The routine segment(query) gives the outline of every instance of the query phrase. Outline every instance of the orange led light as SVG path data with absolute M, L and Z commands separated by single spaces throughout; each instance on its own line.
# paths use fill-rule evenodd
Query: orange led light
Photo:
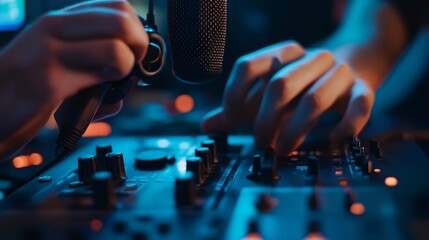
M 190 95 L 184 94 L 179 96 L 175 99 L 174 105 L 177 112 L 182 113 L 187 113 L 193 110 L 194 106 L 194 102 L 193 98 Z
M 348 183 L 347 179 L 340 179 L 339 181 L 339 185 L 344 187 L 348 185 Z
M 101 137 L 108 136 L 111 134 L 112 130 L 110 124 L 109 124 L 105 122 L 94 122 L 90 124 L 87 129 L 83 136 L 84 137 Z
M 350 208 L 350 213 L 354 214 L 355 215 L 361 215 L 365 213 L 365 206 L 361 203 L 353 203 Z
M 336 170 L 335 173 L 336 176 L 342 175 L 343 173 L 343 171 L 341 170 Z
M 380 173 L 381 171 L 381 169 L 377 168 L 376 167 L 373 171 L 376 173 Z
M 398 185 L 398 181 L 397 178 L 393 177 L 387 177 L 385 180 L 385 185 L 389 187 L 394 187 Z
M 294 156 L 298 156 L 299 154 L 299 152 L 297 151 L 293 151 L 289 153 L 288 156 L 290 157 Z
M 95 232 L 97 232 L 101 230 L 103 226 L 103 223 L 98 219 L 93 219 L 92 221 L 91 219 L 90 226 L 91 230 Z

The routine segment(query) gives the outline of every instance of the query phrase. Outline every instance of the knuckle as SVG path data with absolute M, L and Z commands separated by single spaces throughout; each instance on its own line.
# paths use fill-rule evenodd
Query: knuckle
M 246 55 L 241 57 L 236 61 L 235 66 L 236 68 L 239 73 L 245 73 L 249 71 L 250 71 L 252 63 L 252 62 L 248 56 L 249 55 Z
M 288 48 L 292 50 L 301 51 L 305 51 L 304 47 L 298 42 L 295 40 L 290 40 L 286 42 L 286 48 Z
M 348 76 L 352 76 L 353 74 L 353 72 L 349 65 L 344 63 L 342 63 L 337 66 L 337 70 L 340 74 Z
M 116 4 L 117 8 L 121 10 L 128 11 L 133 8 L 131 6 L 131 5 L 128 1 L 124 0 L 115 0 L 114 3 Z
M 363 114 L 368 114 L 371 112 L 374 101 L 374 94 L 367 92 L 369 93 L 362 94 L 358 96 L 357 95 L 356 101 L 360 107 L 362 115 Z
M 317 53 L 316 57 L 324 60 L 327 61 L 335 62 L 336 61 L 335 57 L 332 52 L 331 52 L 327 50 L 322 50 L 318 53 Z
M 54 24 L 58 22 L 58 13 L 55 11 L 50 11 L 46 13 L 41 17 L 39 18 L 38 23 L 43 26 L 49 28 L 51 28 Z
M 319 93 L 317 92 L 313 92 L 305 95 L 302 100 L 306 107 L 307 107 L 316 111 L 321 110 L 322 110 L 323 106 L 323 101 Z
M 289 78 L 289 76 L 276 76 L 270 81 L 267 87 L 269 92 L 272 94 L 276 95 L 274 96 L 279 96 L 281 97 L 287 95 L 287 93 L 291 91 L 291 82 Z

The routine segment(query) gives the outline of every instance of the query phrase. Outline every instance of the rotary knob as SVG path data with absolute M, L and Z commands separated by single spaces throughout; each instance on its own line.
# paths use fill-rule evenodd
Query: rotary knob
M 161 150 L 147 150 L 139 153 L 135 161 L 135 167 L 142 170 L 160 170 L 165 168 L 167 164 L 168 160 L 168 156 L 166 152 Z
M 107 169 L 105 160 L 106 156 L 106 154 L 112 152 L 112 146 L 110 145 L 99 145 L 96 147 L 97 165 L 97 170 L 99 171 L 103 171 Z
M 211 156 L 210 149 L 205 147 L 200 147 L 195 150 L 195 156 L 200 157 L 203 161 L 204 165 L 204 169 L 205 173 L 209 174 L 211 171 Z
M 93 175 L 96 171 L 96 157 L 93 155 L 84 155 L 86 156 L 79 157 L 78 160 L 78 173 L 79 181 L 81 182 L 88 183 L 92 180 Z
M 102 209 L 109 209 L 114 207 L 115 203 L 115 199 L 113 182 L 111 173 L 106 171 L 102 171 L 100 172 L 96 172 L 93 177 L 92 184 L 94 204 L 94 207 Z
M 219 162 L 218 158 L 216 142 L 215 141 L 211 139 L 206 139 L 208 140 L 204 140 L 201 144 L 202 147 L 206 147 L 210 149 L 211 159 L 211 164 L 215 164 Z
M 202 159 L 199 157 L 188 157 L 186 161 L 187 167 L 187 171 L 191 171 L 194 175 L 196 183 L 196 184 L 200 184 L 200 185 L 204 183 L 204 168 Z
M 113 181 L 124 181 L 126 178 L 125 168 L 124 163 L 123 154 L 118 152 L 113 152 L 106 154 L 106 165 L 107 169 L 106 170 L 110 172 L 112 175 Z
M 181 174 L 176 178 L 175 191 L 175 198 L 177 206 L 191 206 L 195 204 L 196 200 L 196 191 L 194 174 L 189 171 L 184 172 L 186 173 Z

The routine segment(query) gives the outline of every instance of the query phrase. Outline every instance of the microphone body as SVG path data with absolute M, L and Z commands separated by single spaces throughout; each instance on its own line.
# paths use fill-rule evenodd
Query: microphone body
M 214 79 L 222 73 L 223 58 L 226 39 L 227 19 L 227 0 L 168 0 L 167 8 L 168 16 L 168 30 L 173 68 L 173 74 L 179 79 L 188 83 L 204 83 Z

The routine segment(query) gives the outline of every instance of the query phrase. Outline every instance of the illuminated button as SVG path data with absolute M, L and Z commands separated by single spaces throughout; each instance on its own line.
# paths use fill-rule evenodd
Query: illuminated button
M 80 181 L 73 181 L 75 182 L 70 182 L 69 185 L 70 188 L 76 188 L 82 186 L 84 183 Z
M 146 170 L 157 170 L 164 169 L 166 166 L 168 159 L 167 153 L 165 151 L 161 150 L 147 150 L 139 153 L 135 161 L 135 166 L 137 169 Z
M 38 182 L 43 183 L 49 182 L 52 181 L 52 177 L 47 175 L 43 176 L 41 176 L 38 178 Z
M 126 191 L 135 191 L 138 187 L 139 186 L 135 183 L 126 183 L 124 189 Z

